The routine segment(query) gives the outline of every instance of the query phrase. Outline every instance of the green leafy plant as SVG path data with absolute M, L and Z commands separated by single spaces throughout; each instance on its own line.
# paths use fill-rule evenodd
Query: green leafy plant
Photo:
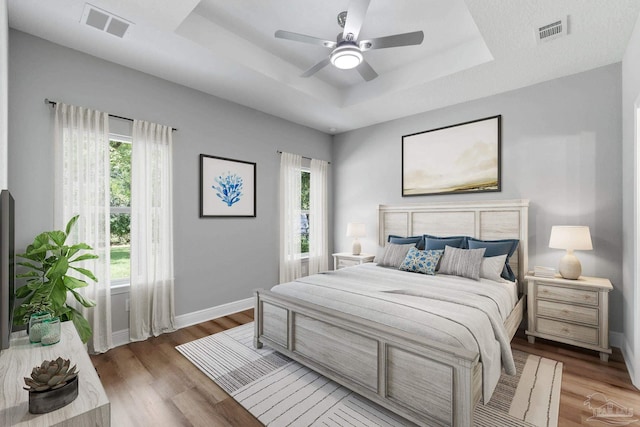
M 50 390 L 54 390 L 62 387 L 71 381 L 77 376 L 76 365 L 70 368 L 70 360 L 58 357 L 56 360 L 47 361 L 43 361 L 41 365 L 37 366 L 32 369 L 31 377 L 24 377 L 25 384 L 29 387 L 22 387 L 26 390 L 40 392 Z
M 65 302 L 69 291 L 83 307 L 94 307 L 96 303 L 81 295 L 77 290 L 89 285 L 86 281 L 66 274 L 71 269 L 96 282 L 96 278 L 91 271 L 74 265 L 84 260 L 97 259 L 97 255 L 89 253 L 78 254 L 82 251 L 89 251 L 93 249 L 85 243 L 80 243 L 70 246 L 65 245 L 66 240 L 78 218 L 74 216 L 68 223 L 65 231 L 50 231 L 39 234 L 27 248 L 25 253 L 17 256 L 30 261 L 17 263 L 30 271 L 16 276 L 28 279 L 25 285 L 15 290 L 16 298 L 24 298 L 23 302 L 14 312 L 14 324 L 21 325 L 28 321 L 27 312 L 39 306 L 44 306 L 55 316 L 60 317 L 61 321 L 73 321 L 81 339 L 86 343 L 93 333 L 88 322 L 79 311 Z

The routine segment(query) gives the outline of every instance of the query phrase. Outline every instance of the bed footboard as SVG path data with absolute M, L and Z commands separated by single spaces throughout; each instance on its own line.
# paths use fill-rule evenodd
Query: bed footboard
M 473 426 L 473 409 L 481 396 L 482 370 L 478 355 L 468 350 L 444 345 L 398 330 L 382 327 L 377 323 L 264 290 L 255 292 L 255 346 L 259 348 L 263 343 L 390 410 L 420 425 Z

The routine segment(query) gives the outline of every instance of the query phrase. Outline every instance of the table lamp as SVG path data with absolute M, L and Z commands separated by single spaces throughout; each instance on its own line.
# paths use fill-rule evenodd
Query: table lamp
M 574 280 L 579 278 L 582 271 L 580 262 L 574 254 L 574 250 L 592 250 L 593 248 L 589 228 L 588 226 L 552 226 L 549 244 L 549 248 L 564 249 L 567 251 L 564 257 L 560 260 L 559 271 L 562 277 L 566 279 L 570 279 Z
M 347 228 L 347 234 L 346 232 L 347 237 L 351 237 L 354 238 L 352 249 L 352 255 L 360 255 L 361 251 L 361 245 L 358 239 L 360 237 L 365 237 L 365 224 L 361 223 L 348 223 Z

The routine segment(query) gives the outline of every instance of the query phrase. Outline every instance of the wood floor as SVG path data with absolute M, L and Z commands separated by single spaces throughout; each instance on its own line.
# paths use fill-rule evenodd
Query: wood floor
M 104 354 L 91 357 L 111 403 L 111 425 L 115 427 L 140 426 L 208 426 L 234 426 L 249 427 L 262 425 L 213 382 L 175 350 L 175 346 L 252 321 L 253 311 L 243 312 L 199 324 L 141 342 L 133 343 L 113 349 Z M 601 399 L 608 398 L 625 407 L 633 409 L 640 419 L 640 393 L 631 383 L 620 351 L 616 348 L 608 363 L 599 361 L 598 353 L 561 345 L 548 341 L 538 340 L 533 345 L 528 343 L 520 330 L 512 342 L 512 348 L 564 362 L 559 426 L 603 426 L 600 422 L 587 420 L 593 413 L 584 403 L 588 395 L 599 392 L 604 394 L 594 398 L 594 407 L 605 402 Z

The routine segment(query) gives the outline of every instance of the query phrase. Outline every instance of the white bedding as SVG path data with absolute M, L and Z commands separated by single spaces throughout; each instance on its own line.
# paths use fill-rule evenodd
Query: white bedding
M 379 267 L 372 263 L 357 266 L 301 278 L 296 281 L 275 286 L 272 291 L 347 313 L 449 345 L 464 348 L 479 353 L 483 368 L 483 396 L 485 403 L 489 400 L 498 381 L 503 366 L 508 374 L 515 374 L 515 369 L 508 336 L 503 323 L 517 302 L 516 284 L 509 282 L 501 283 L 483 279 L 479 281 L 453 276 L 442 275 L 432 276 Z

